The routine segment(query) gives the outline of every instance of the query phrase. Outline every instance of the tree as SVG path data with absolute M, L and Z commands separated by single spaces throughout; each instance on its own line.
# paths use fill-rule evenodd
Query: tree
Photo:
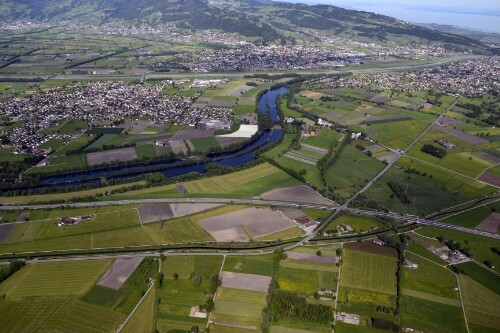
M 209 299 L 208 299 L 205 305 L 205 308 L 207 312 L 209 312 L 213 311 L 215 306 L 214 307 L 214 302 L 212 298 L 211 298 Z
M 174 280 L 178 280 L 179 276 L 178 273 L 174 273 L 173 276 Z
M 323 253 L 319 250 L 317 250 L 316 253 L 317 256 L 321 256 L 322 254 Z

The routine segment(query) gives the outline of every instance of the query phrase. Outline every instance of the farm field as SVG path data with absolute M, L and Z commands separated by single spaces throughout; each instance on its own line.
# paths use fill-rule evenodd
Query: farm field
M 448 240 L 453 240 L 465 243 L 467 244 L 474 256 L 474 260 L 481 262 L 488 260 L 492 262 L 495 267 L 495 272 L 500 272 L 499 267 L 500 262 L 497 255 L 491 251 L 491 248 L 498 246 L 498 243 L 493 239 L 475 235 L 471 235 L 453 231 L 428 227 L 424 227 L 415 232 L 427 237 L 436 238 L 441 236 Z
M 366 320 L 373 317 L 394 321 L 394 317 L 392 313 L 384 313 L 376 310 L 380 306 L 390 309 L 396 309 L 396 296 L 387 294 L 387 293 L 374 292 L 362 289 L 345 287 L 340 286 L 338 300 L 338 311 L 360 315 L 360 326 L 349 325 L 344 327 L 366 328 Z
M 210 282 L 208 278 L 203 278 L 199 286 L 195 286 L 190 278 L 184 279 L 179 278 L 178 280 L 169 279 L 164 281 L 163 286 L 158 291 L 158 296 L 161 300 L 158 306 L 156 315 L 157 327 L 161 332 L 175 329 L 182 330 L 189 330 L 195 323 L 201 327 L 206 325 L 207 320 L 202 318 L 193 318 L 189 316 L 191 307 L 200 305 L 205 303 L 206 299 L 205 293 L 210 291 Z
M 343 258 L 344 262 L 342 271 L 341 286 L 346 287 L 363 289 L 369 291 L 386 293 L 392 295 L 396 294 L 396 277 L 395 275 L 397 263 L 394 257 L 346 249 Z
M 366 231 L 374 229 L 379 227 L 384 224 L 376 219 L 359 216 L 355 216 L 344 214 L 338 217 L 329 224 L 325 230 L 329 231 L 330 230 L 337 231 L 337 227 L 342 224 L 343 225 L 348 225 L 353 228 L 353 232 L 357 233 Z
M 453 333 L 457 332 L 467 332 L 465 325 L 465 321 L 463 317 L 463 311 L 461 307 L 434 302 L 409 296 L 402 296 L 402 307 L 401 312 L 402 316 L 401 321 L 404 326 L 419 330 L 445 332 Z
M 262 321 L 262 311 L 266 305 L 266 292 L 260 292 L 220 287 L 218 290 L 215 302 L 215 310 L 212 319 L 215 323 L 215 326 L 221 326 L 216 323 L 229 323 L 239 325 L 245 325 L 256 328 L 259 327 Z
M 339 158 L 327 171 L 325 177 L 330 187 L 331 187 L 345 197 L 349 197 L 356 192 L 370 179 L 371 179 L 384 168 L 384 164 L 376 159 L 371 157 L 360 151 L 351 144 L 347 144 L 342 151 Z
M 403 286 L 404 290 L 410 290 L 416 291 L 430 295 L 428 300 L 431 301 L 435 300 L 430 296 L 435 295 L 452 300 L 459 301 L 460 297 L 458 292 L 454 290 L 457 286 L 456 276 L 450 271 L 439 264 L 435 264 L 411 253 L 406 252 L 406 258 L 411 262 L 418 265 L 418 269 L 403 268 Z M 403 290 L 403 294 L 408 294 L 404 291 Z
M 190 317 L 191 307 L 203 304 L 207 301 L 207 297 L 211 292 L 211 277 L 219 274 L 220 267 L 222 263 L 222 256 L 167 256 L 162 265 L 162 272 L 164 276 L 163 284 L 157 293 L 160 300 L 156 316 L 157 324 L 157 328 L 162 332 L 171 329 L 188 330 L 195 324 L 201 327 L 206 325 L 207 319 Z M 194 276 L 201 277 L 199 285 L 195 280 Z
M 273 262 L 272 255 L 264 255 L 260 256 L 227 256 L 225 260 L 223 269 L 224 271 L 242 273 L 261 275 L 268 276 L 272 274 L 273 270 Z
M 494 163 L 485 159 L 475 152 L 480 152 L 481 147 L 485 146 L 484 144 L 480 145 L 473 145 L 436 130 L 432 129 L 413 146 L 408 155 L 430 163 L 459 173 L 473 178 L 478 177 L 485 169 L 494 165 Z M 447 153 L 445 157 L 441 159 L 425 153 L 420 150 L 424 144 L 431 144 L 437 147 L 441 147 L 434 141 L 439 139 L 452 143 L 457 146 L 452 149 L 447 149 Z
M 0 293 L 6 295 L 4 300 L 0 301 L 0 316 L 4 318 L 11 318 L 12 320 L 4 321 L 0 327 L 0 332 L 38 332 L 57 331 L 88 332 L 108 332 L 114 330 L 119 324 L 125 320 L 125 315 L 107 308 L 79 300 L 80 296 L 86 293 L 111 264 L 111 260 L 91 260 L 87 261 L 43 263 L 29 264 L 0 284 Z
M 494 292 L 498 295 L 500 295 L 500 284 L 498 283 L 499 279 L 499 275 L 490 271 L 483 267 L 473 262 L 468 262 L 456 265 L 459 269 L 463 271 L 465 275 L 466 275 L 480 284 L 484 287 Z
M 151 333 L 154 329 L 154 320 L 156 295 L 156 291 L 153 286 L 147 293 L 138 306 L 135 311 L 128 320 L 122 328 L 121 332 L 128 333 Z
M 311 296 L 322 288 L 331 289 L 335 289 L 335 285 L 334 280 L 336 276 L 333 272 L 326 270 L 309 269 L 313 267 L 304 265 L 300 266 L 303 268 L 292 268 L 289 266 L 294 266 L 293 264 L 289 265 L 286 264 L 280 268 L 278 276 L 278 284 L 280 289 L 286 291 L 293 292 L 306 297 Z
M 322 187 L 322 183 L 319 171 L 315 165 L 308 164 L 289 158 L 285 156 L 275 157 L 274 159 L 279 165 L 289 170 L 292 170 L 300 174 L 306 173 L 303 176 L 305 181 L 313 186 L 318 187 L 318 188 Z
M 492 331 L 498 331 L 498 323 L 500 319 L 500 315 L 498 311 L 500 307 L 500 296 L 489 290 L 467 276 L 460 275 L 459 278 L 463 295 L 464 305 L 468 321 L 476 327 L 472 332 L 488 332 L 488 329 Z
M 111 260 L 91 260 L 93 261 L 67 262 L 42 263 L 30 264 L 26 266 L 0 285 L 0 293 L 5 294 L 7 299 L 15 299 L 29 297 L 76 295 L 85 293 L 107 269 L 111 265 Z
M 71 192 L 70 194 L 66 193 L 45 194 L 33 195 L 22 196 L 4 197 L 0 197 L 0 202 L 7 204 L 29 204 L 46 202 L 60 200 L 64 200 L 70 198 L 76 198 L 88 196 L 93 196 L 106 193 L 120 188 L 127 187 L 144 185 L 146 181 L 140 181 L 136 182 L 132 182 L 125 185 L 116 185 L 98 188 L 96 189 L 77 191 Z
M 389 210 L 404 213 L 410 213 L 418 215 L 423 214 L 427 215 L 445 208 L 459 204 L 491 193 L 495 190 L 491 187 L 446 171 L 437 167 L 403 157 L 398 160 L 397 165 L 388 170 L 388 172 L 378 180 L 373 185 L 366 193 L 368 197 L 377 201 Z M 397 183 L 404 189 L 410 203 L 406 204 L 401 203 L 400 199 L 396 196 L 388 185 L 389 182 Z M 402 171 L 408 168 L 412 168 L 419 171 L 420 174 L 406 173 Z
M 442 220 L 443 222 L 469 228 L 475 228 L 483 221 L 493 212 L 487 206 L 483 206 L 449 217 Z
M 241 241 L 248 241 L 251 239 L 268 236 L 290 229 L 298 229 L 291 219 L 280 213 L 267 208 L 259 208 L 252 207 L 241 209 L 211 217 L 205 218 L 199 221 L 202 227 L 218 242 Z M 297 235 L 301 234 L 299 229 Z
M 316 136 L 310 136 L 301 140 L 302 143 L 313 146 L 328 150 L 331 147 L 332 143 L 337 142 L 341 138 L 341 134 L 335 131 L 328 128 L 320 128 Z
M 129 192 L 113 196 L 110 198 L 117 200 L 124 198 L 130 199 L 135 198 L 141 199 L 146 198 L 177 197 L 185 196 L 192 197 L 205 197 L 209 194 L 211 197 L 246 198 L 252 197 L 264 192 L 277 188 L 287 186 L 299 185 L 301 183 L 281 170 L 267 163 L 264 163 L 254 167 L 222 176 L 210 177 L 183 183 L 187 193 L 183 195 L 172 185 L 163 186 L 154 188 Z
M 189 216 L 172 219 L 157 223 L 149 223 L 141 226 L 135 209 L 120 211 L 116 213 L 95 214 L 95 219 L 73 226 L 55 227 L 54 221 L 30 222 L 16 225 L 1 245 L 0 249 L 4 252 L 13 252 L 76 249 L 104 247 L 161 244 L 165 243 L 198 242 L 212 241 L 214 239 L 199 225 L 198 220 L 229 212 L 222 207 L 208 212 L 204 212 Z M 128 212 L 133 213 L 133 219 L 124 218 Z M 109 221 L 105 219 L 108 215 L 112 217 Z M 80 227 L 75 229 L 72 227 Z

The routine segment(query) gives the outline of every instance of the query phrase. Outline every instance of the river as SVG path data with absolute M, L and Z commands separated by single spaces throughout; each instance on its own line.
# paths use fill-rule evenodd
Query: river
M 123 181 L 152 172 L 159 172 L 168 178 L 180 176 L 195 172 L 202 174 L 206 173 L 205 168 L 209 163 L 218 163 L 224 166 L 231 167 L 237 167 L 255 161 L 257 153 L 264 149 L 279 141 L 283 134 L 283 130 L 274 128 L 261 133 L 259 137 L 249 142 L 239 149 L 227 152 L 214 153 L 208 154 L 205 160 L 201 162 L 195 162 L 183 161 L 179 159 L 172 159 L 156 161 L 145 163 L 135 163 L 117 166 L 111 166 L 85 171 L 52 175 L 41 178 L 37 186 L 30 187 L 32 191 L 54 188 L 63 188 L 84 186 L 91 185 L 97 185 L 104 179 L 112 181 Z M 284 87 L 280 87 L 265 92 L 259 99 L 259 109 L 261 113 L 269 114 L 274 121 L 278 120 L 278 115 L 276 102 L 276 98 L 287 93 L 289 88 Z

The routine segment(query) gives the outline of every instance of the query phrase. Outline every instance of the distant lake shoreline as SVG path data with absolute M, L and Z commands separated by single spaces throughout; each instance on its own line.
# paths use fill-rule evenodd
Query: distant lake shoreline
M 456 27 L 485 32 L 493 32 L 500 33 L 500 16 L 495 14 L 500 13 L 500 6 L 494 10 L 491 14 L 471 13 L 447 12 L 441 8 L 433 10 L 432 8 L 425 8 L 420 9 L 388 4 L 383 1 L 378 5 L 361 3 L 363 1 L 329 0 L 285 0 L 285 1 L 295 3 L 306 3 L 311 5 L 316 4 L 325 4 L 344 8 L 370 12 L 389 16 L 412 23 L 434 23 L 444 25 L 451 25 Z M 276 1 L 282 1 L 284 0 L 273 0 Z

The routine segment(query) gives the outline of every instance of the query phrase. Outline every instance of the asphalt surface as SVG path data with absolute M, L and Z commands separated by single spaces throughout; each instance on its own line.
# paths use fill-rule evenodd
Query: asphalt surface
M 500 235 L 493 234 L 472 229 L 462 227 L 433 220 L 410 215 L 406 215 L 390 212 L 388 213 L 358 209 L 348 207 L 354 197 L 341 206 L 335 205 L 324 205 L 293 202 L 263 200 L 257 199 L 229 199 L 207 198 L 176 198 L 154 199 L 142 199 L 77 203 L 42 205 L 24 205 L 0 206 L 0 210 L 28 210 L 51 209 L 66 207 L 78 208 L 87 207 L 97 207 L 102 206 L 138 204 L 173 203 L 211 203 L 226 204 L 258 205 L 294 208 L 310 208 L 326 210 L 334 212 L 330 220 L 334 218 L 344 211 L 363 216 L 375 216 L 387 218 L 403 222 L 410 222 L 468 233 L 496 239 L 500 239 Z M 322 230 L 319 227 L 315 232 L 303 239 L 300 243 L 306 242 L 310 240 Z M 377 176 L 380 178 L 389 167 L 389 165 Z M 29 221 L 27 222 L 12 222 L 12 224 L 21 223 L 33 223 Z M 367 184 L 358 194 L 368 188 Z M 291 248 L 301 244 L 297 244 L 288 248 Z

